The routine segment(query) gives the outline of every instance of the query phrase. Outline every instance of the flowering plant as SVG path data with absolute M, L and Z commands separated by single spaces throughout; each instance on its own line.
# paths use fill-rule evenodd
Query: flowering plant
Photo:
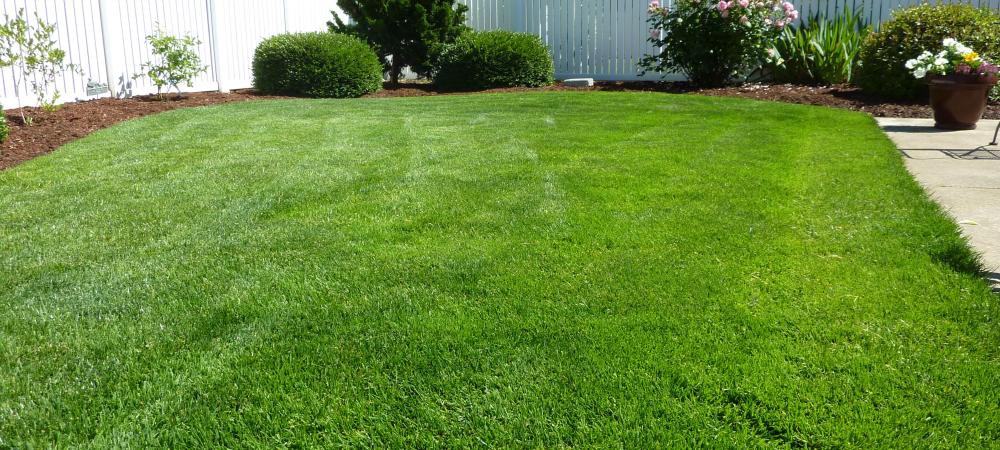
M 681 72 L 696 84 L 712 86 L 725 84 L 758 68 L 772 42 L 785 26 L 797 20 L 800 16 L 793 4 L 784 0 L 721 0 L 716 3 L 710 0 L 676 0 L 672 9 L 661 5 L 660 0 L 650 0 L 648 22 L 652 30 L 648 41 L 659 49 L 659 53 L 645 56 L 639 63 L 641 73 L 652 71 L 663 73 Z
M 1000 68 L 996 65 L 981 58 L 979 54 L 955 39 L 947 38 L 942 43 L 943 49 L 935 55 L 929 51 L 925 51 L 915 58 L 907 61 L 905 65 L 911 72 L 915 78 L 921 79 L 931 75 L 939 75 L 943 76 L 955 74 L 995 79 Z

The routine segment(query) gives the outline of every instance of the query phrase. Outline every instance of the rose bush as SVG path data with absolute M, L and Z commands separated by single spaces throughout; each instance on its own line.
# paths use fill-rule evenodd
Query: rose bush
M 678 0 L 672 10 L 661 5 L 658 0 L 653 0 L 649 6 L 650 42 L 660 50 L 658 54 L 645 56 L 639 64 L 641 74 L 652 71 L 665 74 L 679 72 L 687 76 L 693 83 L 704 86 L 719 86 L 748 75 L 765 59 L 773 41 L 787 24 L 798 19 L 799 13 L 791 2 L 779 0 L 722 0 L 717 3 L 712 3 L 706 0 Z

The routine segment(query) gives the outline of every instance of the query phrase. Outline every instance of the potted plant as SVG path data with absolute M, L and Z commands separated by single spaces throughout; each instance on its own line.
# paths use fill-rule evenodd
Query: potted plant
M 990 90 L 997 82 L 998 67 L 980 57 L 976 52 L 954 39 L 949 38 L 943 41 L 943 50 L 935 54 L 925 51 L 916 58 L 907 61 L 906 66 L 916 78 L 927 79 L 930 91 L 930 101 L 934 114 L 936 128 L 955 130 L 975 129 L 977 123 L 982 117 L 987 105 L 987 98 Z

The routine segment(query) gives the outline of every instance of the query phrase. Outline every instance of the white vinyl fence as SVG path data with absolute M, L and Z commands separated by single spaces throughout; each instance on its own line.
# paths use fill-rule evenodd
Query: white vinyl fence
M 83 76 L 71 74 L 60 79 L 57 86 L 66 101 L 90 98 L 87 94 L 87 82 L 108 84 L 115 93 L 127 95 L 149 93 L 155 90 L 146 79 L 132 80 L 141 64 L 152 56 L 144 38 L 158 26 L 170 34 L 195 34 L 202 42 L 199 52 L 209 71 L 197 79 L 193 90 L 225 90 L 250 87 L 252 81 L 250 67 L 253 49 L 263 38 L 287 31 L 322 31 L 336 8 L 336 0 L 0 0 L 0 14 L 12 14 L 23 7 L 31 18 L 36 11 L 46 22 L 57 24 L 59 46 L 68 52 L 68 59 L 82 69 Z M 551 50 L 558 78 L 589 77 L 605 80 L 638 80 L 636 64 L 643 55 L 656 51 L 648 42 L 647 10 L 648 0 L 458 0 L 469 7 L 468 24 L 477 30 L 506 29 L 537 34 Z M 859 11 L 874 26 L 888 19 L 894 9 L 917 4 L 923 0 L 792 0 L 806 18 L 813 14 L 833 15 L 845 10 Z M 10 69 L 0 70 L 0 100 L 6 109 L 16 107 Z M 1000 10 L 1000 0 L 936 0 L 940 3 L 960 2 Z M 658 75 L 650 74 L 643 79 L 657 79 Z
M 984 8 L 1000 11 L 1000 0 L 800 0 L 790 0 L 797 5 L 805 20 L 813 15 L 828 16 L 836 15 L 844 11 L 860 11 L 863 18 L 870 24 L 877 28 L 882 23 L 890 19 L 892 11 L 902 8 L 912 7 L 924 3 L 939 4 L 962 3 Z
M 647 41 L 650 27 L 646 24 L 648 0 L 459 0 L 469 7 L 468 22 L 475 29 L 505 29 L 531 33 L 539 36 L 549 47 L 552 53 L 557 77 L 561 79 L 584 76 L 605 80 L 624 80 L 657 79 L 658 75 L 637 76 L 636 65 L 641 56 L 656 51 Z M 1000 0 L 789 0 L 797 6 L 804 19 L 814 14 L 833 16 L 845 10 L 860 11 L 863 17 L 875 27 L 889 19 L 892 10 L 922 3 L 965 3 L 1000 11 Z M 673 1 L 660 1 L 669 6 Z
M 209 66 L 208 72 L 196 79 L 192 91 L 239 89 L 250 87 L 252 83 L 250 66 L 254 48 L 263 38 L 288 31 L 326 31 L 326 22 L 332 18 L 331 11 L 336 9 L 336 0 L 0 0 L 0 15 L 6 14 L 12 17 L 23 8 L 32 22 L 36 12 L 43 21 L 56 24 L 58 45 L 67 52 L 67 59 L 81 68 L 82 74 L 68 74 L 56 82 L 63 101 L 93 98 L 87 95 L 87 83 L 106 83 L 115 93 L 136 95 L 155 92 L 155 87 L 145 78 L 133 80 L 142 63 L 151 59 L 151 53 L 145 37 L 159 27 L 169 34 L 192 34 L 203 42 L 198 50 L 204 64 Z M 6 109 L 17 107 L 13 84 L 12 72 L 10 68 L 0 71 L 0 101 Z M 24 102 L 29 105 L 35 104 L 34 98 L 29 96 Z
M 654 47 L 646 41 L 649 36 L 649 29 L 646 23 L 648 0 L 459 0 L 469 8 L 467 20 L 470 26 L 478 30 L 505 29 L 538 35 L 549 48 L 552 54 L 557 78 L 591 77 L 604 80 L 638 80 L 636 64 L 644 55 L 655 51 Z M 646 79 L 659 79 L 657 75 L 647 75 Z

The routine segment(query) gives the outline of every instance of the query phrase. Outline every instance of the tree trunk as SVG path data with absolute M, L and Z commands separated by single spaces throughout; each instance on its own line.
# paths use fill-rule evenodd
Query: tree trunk
M 398 59 L 393 54 L 390 71 L 390 84 L 395 87 L 399 85 L 399 78 L 402 69 L 401 64 Z
M 24 106 L 22 101 L 20 83 L 25 81 L 23 77 L 19 80 L 17 73 L 13 73 L 13 85 L 14 89 L 21 120 L 22 126 L 29 126 L 31 125 L 26 117 L 24 110 Z M 22 65 L 20 68 L 22 75 L 25 70 Z M 0 113 L 3 113 L 1 109 Z

